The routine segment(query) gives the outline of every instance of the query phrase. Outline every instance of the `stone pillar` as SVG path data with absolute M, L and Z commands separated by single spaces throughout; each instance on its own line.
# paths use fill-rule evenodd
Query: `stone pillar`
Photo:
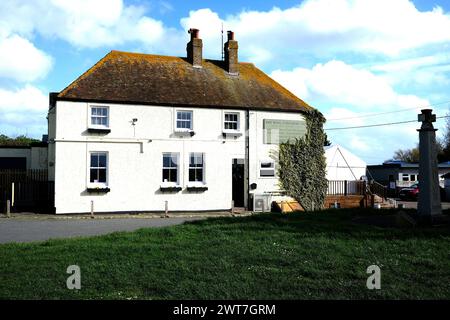
M 435 132 L 438 130 L 434 128 L 432 122 L 436 122 L 436 116 L 433 114 L 431 109 L 423 109 L 421 114 L 418 115 L 418 121 L 423 123 L 419 130 L 419 150 L 420 154 L 419 171 L 419 188 L 418 211 L 420 222 L 426 224 L 431 224 L 436 217 L 442 214 L 440 196 L 437 157 L 436 136 Z

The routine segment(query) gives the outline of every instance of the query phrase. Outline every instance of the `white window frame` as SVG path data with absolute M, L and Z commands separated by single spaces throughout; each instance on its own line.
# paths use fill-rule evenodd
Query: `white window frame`
M 188 155 L 188 172 L 187 176 L 188 186 L 205 186 L 206 184 L 206 168 L 205 153 L 201 152 L 189 152 Z M 202 157 L 202 180 L 200 181 L 190 181 L 190 170 L 193 169 L 193 170 L 197 168 L 198 170 L 198 167 L 191 167 L 191 162 L 190 162 L 192 153 L 198 155 L 199 153 Z
M 89 151 L 88 156 L 88 186 L 93 187 L 108 187 L 109 183 L 109 153 L 106 151 Z M 104 169 L 106 170 L 105 175 L 105 177 L 106 181 L 104 182 L 91 182 L 91 169 L 97 169 L 95 170 Z M 92 166 L 91 162 L 91 158 L 92 154 L 104 154 L 106 157 L 106 166 L 104 167 L 96 166 L 98 167 Z
M 266 160 L 268 161 L 260 161 L 259 164 L 259 177 L 262 178 L 272 178 L 270 179 L 276 178 L 276 165 L 275 161 L 271 160 Z M 269 171 L 273 171 L 273 175 L 263 175 L 261 174 L 262 170 Z M 265 164 L 271 164 L 271 168 L 263 168 L 262 165 Z
M 175 119 L 174 127 L 176 132 L 189 132 L 193 131 L 194 125 L 194 114 L 193 110 L 181 109 L 176 109 L 175 112 L 174 121 Z M 190 126 L 189 128 L 178 128 L 178 113 L 191 113 Z M 180 121 L 188 121 L 185 119 L 180 119 Z
M 162 155 L 162 163 L 161 178 L 162 181 L 160 186 L 169 187 L 179 186 L 180 176 L 180 154 L 177 152 L 163 152 Z M 170 181 L 164 181 L 164 170 L 167 169 L 173 169 L 173 167 L 164 167 L 164 156 L 167 155 L 175 155 L 176 159 L 175 161 L 177 172 L 176 182 Z
M 90 105 L 89 107 L 89 111 L 88 118 L 89 128 L 96 128 L 109 129 L 110 125 L 110 110 L 109 106 L 103 105 Z M 100 115 L 95 115 L 95 117 L 92 113 L 95 108 L 101 109 L 105 109 L 107 110 L 107 114 L 106 116 Z M 98 124 L 93 124 L 93 117 L 102 118 L 106 118 L 106 125 Z
M 239 112 L 225 111 L 224 110 L 223 117 L 223 132 L 227 133 L 231 133 L 240 132 L 240 114 Z M 236 124 L 237 122 L 237 129 L 227 129 L 225 125 L 227 123 L 234 123 L 234 121 L 227 121 L 226 119 L 226 115 L 236 115 L 237 117 Z
M 410 175 L 407 173 L 402 173 L 401 176 L 401 181 L 404 182 L 409 182 L 410 180 Z

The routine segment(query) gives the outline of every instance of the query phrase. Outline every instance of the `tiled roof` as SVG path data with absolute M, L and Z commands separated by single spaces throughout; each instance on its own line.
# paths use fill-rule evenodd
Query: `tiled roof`
M 239 75 L 230 75 L 224 68 L 222 61 L 210 60 L 203 60 L 202 68 L 194 68 L 185 58 L 112 51 L 57 95 L 59 100 L 104 101 L 114 103 L 131 103 L 151 105 L 165 105 L 203 107 L 236 108 L 244 108 L 266 110 L 307 111 L 314 109 L 275 81 L 251 63 L 239 63 Z

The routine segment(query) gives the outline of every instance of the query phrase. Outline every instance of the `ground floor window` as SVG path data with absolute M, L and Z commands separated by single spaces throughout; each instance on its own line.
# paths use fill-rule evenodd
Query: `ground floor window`
M 107 153 L 105 152 L 91 152 L 90 155 L 90 182 L 93 183 L 98 183 L 107 184 L 107 166 L 108 168 L 107 159 Z
M 190 153 L 189 162 L 189 182 L 204 182 L 204 154 L 202 153 Z
M 261 162 L 260 165 L 260 177 L 275 177 L 275 164 L 276 163 L 267 161 L 268 162 Z
M 177 153 L 163 153 L 163 159 L 162 180 L 164 182 L 171 182 L 178 183 L 178 164 L 179 154 Z

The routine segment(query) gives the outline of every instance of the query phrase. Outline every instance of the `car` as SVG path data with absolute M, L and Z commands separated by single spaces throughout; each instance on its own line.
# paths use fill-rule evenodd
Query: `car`
M 402 188 L 399 193 L 399 198 L 402 200 L 416 200 L 418 199 L 419 191 L 419 185 L 420 184 L 416 183 L 410 186 L 411 187 Z

